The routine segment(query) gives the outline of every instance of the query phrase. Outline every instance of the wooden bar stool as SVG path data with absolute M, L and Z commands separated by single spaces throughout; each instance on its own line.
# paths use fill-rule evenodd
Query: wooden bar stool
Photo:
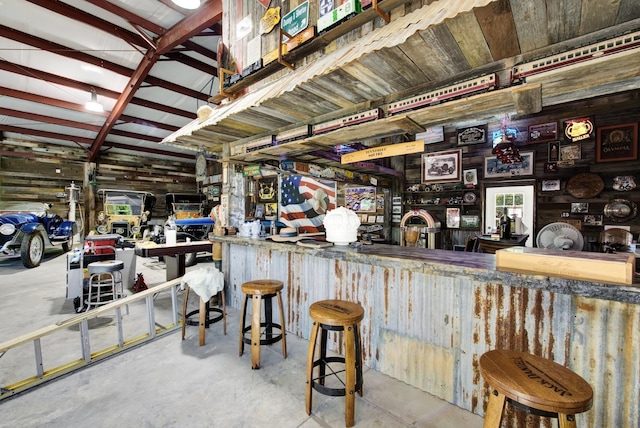
M 245 342 L 251 345 L 251 355 L 252 369 L 260 369 L 260 345 L 270 345 L 282 340 L 282 353 L 285 360 L 287 356 L 286 347 L 286 335 L 284 325 L 284 313 L 282 300 L 280 291 L 283 289 L 283 282 L 278 280 L 267 279 L 248 281 L 242 285 L 241 289 L 244 294 L 240 328 L 239 356 L 243 355 Z M 274 323 L 272 317 L 272 300 L 273 296 L 277 298 L 280 320 L 280 324 Z M 249 295 L 252 300 L 252 318 L 251 323 L 247 326 L 245 325 Z M 264 303 L 265 322 L 261 322 L 261 314 L 262 300 Z M 279 334 L 273 334 L 273 328 L 279 329 Z M 247 332 L 251 332 L 250 337 L 245 337 Z M 264 326 L 264 339 L 262 330 Z
M 226 308 L 225 303 L 224 290 L 218 291 L 217 295 L 221 308 L 211 307 L 210 301 L 205 302 L 202 298 L 199 298 L 199 309 L 187 313 L 187 306 L 190 288 L 187 284 L 186 287 L 182 311 L 182 340 L 184 340 L 186 331 L 186 325 L 199 325 L 199 345 L 204 347 L 205 341 L 205 328 L 208 328 L 212 324 L 222 320 L 223 322 L 223 331 L 226 336 L 227 325 L 226 320 Z M 188 319 L 196 314 L 199 315 L 198 321 L 191 321 Z M 211 317 L 210 313 L 216 314 Z
M 503 410 L 506 400 L 516 407 L 537 415 L 558 418 L 560 428 L 576 428 L 575 414 L 591 409 L 593 393 L 591 386 L 581 377 L 565 367 L 550 360 L 522 352 L 502 350 L 493 350 L 482 355 L 480 359 L 480 370 L 483 377 L 490 384 L 491 392 L 484 422 L 484 428 L 498 428 L 501 424 Z
M 359 304 L 342 300 L 324 300 L 313 303 L 310 307 L 309 311 L 313 324 L 310 339 L 307 363 L 306 396 L 306 411 L 310 416 L 312 407 L 312 389 L 329 396 L 346 396 L 345 403 L 345 416 L 346 426 L 350 427 L 354 425 L 355 392 L 363 393 L 362 359 L 359 329 L 359 324 L 364 316 L 364 309 Z M 344 331 L 344 357 L 334 356 L 327 356 L 327 331 Z M 319 358 L 314 361 L 317 338 L 319 330 L 321 330 L 320 353 Z M 329 377 L 338 381 L 337 387 L 324 385 Z M 344 365 L 344 370 L 335 370 L 328 364 L 335 363 Z M 314 368 L 319 367 L 319 376 L 314 378 Z

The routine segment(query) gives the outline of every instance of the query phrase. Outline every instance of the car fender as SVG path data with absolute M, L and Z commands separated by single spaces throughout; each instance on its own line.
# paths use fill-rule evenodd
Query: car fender
M 55 237 L 70 237 L 76 234 L 77 230 L 76 222 L 72 221 L 65 221 L 60 224 L 60 226 L 56 229 L 55 233 Z
M 44 240 L 45 247 L 49 247 L 53 246 L 45 229 L 43 225 L 39 223 L 27 223 L 22 226 L 20 230 L 26 235 L 30 235 L 38 231 Z

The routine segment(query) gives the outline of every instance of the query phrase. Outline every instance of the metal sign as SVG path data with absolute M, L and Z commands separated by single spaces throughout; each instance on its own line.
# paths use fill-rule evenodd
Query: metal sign
M 280 6 L 268 9 L 263 16 L 260 21 L 260 34 L 267 34 L 272 31 L 275 26 L 280 22 Z
M 309 26 L 309 3 L 308 1 L 301 4 L 283 17 L 281 21 L 281 29 L 293 37 Z
M 424 140 L 419 140 L 413 142 L 403 143 L 377 147 L 346 154 L 341 157 L 341 163 L 345 164 L 380 158 L 388 157 L 406 154 L 424 152 Z

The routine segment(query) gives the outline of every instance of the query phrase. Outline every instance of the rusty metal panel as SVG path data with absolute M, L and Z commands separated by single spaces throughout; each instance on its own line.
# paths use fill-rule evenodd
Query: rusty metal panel
M 308 339 L 311 326 L 308 313 L 309 304 L 319 300 L 336 298 L 359 302 L 366 310 L 361 325 L 364 364 L 371 367 L 482 416 L 488 401 L 488 386 L 480 374 L 478 361 L 482 354 L 493 349 L 508 349 L 528 352 L 556 361 L 582 376 L 594 389 L 593 409 L 576 416 L 579 427 L 638 427 L 640 406 L 640 305 L 587 298 L 479 280 L 472 273 L 464 276 L 446 276 L 418 266 L 396 268 L 316 256 L 307 252 L 284 252 L 261 246 L 229 245 L 224 254 L 229 280 L 229 304 L 239 309 L 242 300 L 241 283 L 258 277 L 283 280 L 287 332 Z M 506 406 L 504 426 L 551 427 L 558 422 L 521 412 Z M 330 337 L 329 348 L 341 352 L 341 335 Z

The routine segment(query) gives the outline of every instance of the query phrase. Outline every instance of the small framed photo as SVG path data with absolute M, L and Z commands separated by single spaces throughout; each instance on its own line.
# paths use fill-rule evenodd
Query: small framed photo
M 565 145 L 560 147 L 560 161 L 565 162 L 565 161 L 580 160 L 581 158 L 581 146 L 578 144 L 573 144 L 569 145 Z
M 400 196 L 395 196 L 393 197 L 392 198 L 392 205 L 401 205 L 402 201 L 402 197 Z
M 534 170 L 534 152 L 519 152 L 522 157 L 522 162 L 515 164 L 503 164 L 502 161 L 494 156 L 490 157 L 485 157 L 485 172 L 484 177 L 487 178 L 506 177 L 517 176 L 532 175 Z
M 475 215 L 462 215 L 461 218 L 460 227 L 465 228 L 475 228 L 475 229 L 479 228 L 479 216 Z
M 375 215 L 369 215 L 367 220 L 369 220 L 366 222 L 371 223 L 376 223 L 376 220 L 377 216 Z
M 447 208 L 446 211 L 446 223 L 448 228 L 459 228 L 461 219 L 460 216 L 460 208 Z
M 603 224 L 603 215 L 585 215 L 583 221 L 583 225 L 586 226 L 602 226 Z
M 584 203 L 580 202 L 582 203 L 571 203 L 571 213 L 575 214 L 576 213 L 587 213 L 589 204 L 588 203 Z
M 557 162 L 561 159 L 559 159 L 560 153 L 560 145 L 558 141 L 553 141 L 555 142 L 550 142 L 548 146 L 548 162 Z
M 402 206 L 398 205 L 394 205 L 393 207 L 392 205 L 392 213 L 395 214 L 401 214 L 402 212 Z
M 452 182 L 461 181 L 462 169 L 461 170 L 462 154 L 462 149 L 427 153 L 422 155 L 422 183 L 431 183 Z
M 602 127 L 597 127 L 596 152 L 596 162 L 607 162 L 631 160 L 636 160 L 638 157 L 638 122 Z
M 376 218 L 376 223 L 384 223 L 384 216 L 382 215 L 377 215 Z
M 478 185 L 477 170 L 475 169 L 469 169 L 463 171 L 463 183 L 465 187 L 474 187 Z
M 557 122 L 551 122 L 542 124 L 530 125 L 528 128 L 528 143 L 538 143 L 552 141 L 558 139 L 558 131 Z
M 541 188 L 543 192 L 552 191 L 559 191 L 560 189 L 560 181 L 559 179 L 556 179 L 552 180 L 542 180 L 542 184 Z
M 548 163 L 544 163 L 544 172 L 547 173 L 558 173 L 558 164 L 555 162 L 546 162 Z
M 486 143 L 487 139 L 487 125 L 486 124 L 482 125 L 474 126 L 458 129 L 457 130 L 457 137 L 458 145 L 479 144 Z

